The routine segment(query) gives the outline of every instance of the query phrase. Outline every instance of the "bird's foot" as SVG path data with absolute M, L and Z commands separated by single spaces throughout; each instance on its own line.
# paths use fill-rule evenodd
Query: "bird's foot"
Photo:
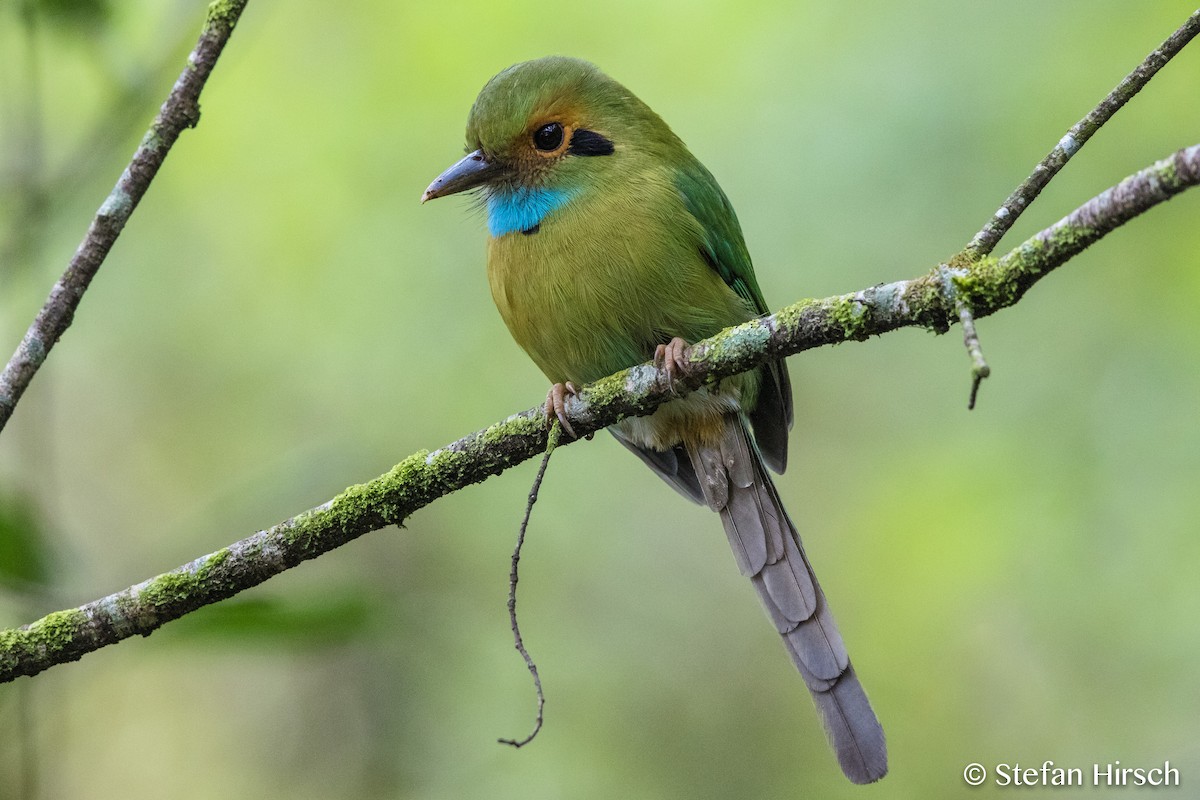
M 672 392 L 675 393 L 675 381 L 687 373 L 689 367 L 684 351 L 690 346 L 685 340 L 679 337 L 673 337 L 669 343 L 657 345 L 653 361 L 654 365 L 665 373 Z
M 569 381 L 564 383 L 555 383 L 548 392 L 544 407 L 545 416 L 548 424 L 552 424 L 554 420 L 558 420 L 563 430 L 573 438 L 578 438 L 568 420 L 566 413 L 566 401 L 568 396 L 573 397 L 578 396 L 579 391 L 573 383 Z

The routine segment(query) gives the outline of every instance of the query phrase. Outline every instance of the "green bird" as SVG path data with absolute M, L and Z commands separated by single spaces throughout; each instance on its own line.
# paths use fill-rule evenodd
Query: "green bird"
M 489 283 L 494 300 L 513 337 L 552 382 L 545 411 L 573 435 L 564 409 L 577 387 L 652 359 L 672 381 L 686 366 L 686 345 L 768 312 L 734 210 L 714 178 L 658 115 L 623 86 L 589 63 L 561 56 L 515 64 L 487 82 L 470 111 L 466 133 L 468 154 L 433 181 L 421 201 L 477 189 L 487 214 Z M 609 428 L 613 435 L 681 494 L 718 512 L 741 571 L 750 578 L 813 697 L 844 774 L 858 784 L 879 780 L 887 771 L 885 736 L 859 681 L 800 540 L 766 469 L 785 470 L 793 404 L 786 367 L 782 360 L 666 403 L 648 417 L 627 419 Z

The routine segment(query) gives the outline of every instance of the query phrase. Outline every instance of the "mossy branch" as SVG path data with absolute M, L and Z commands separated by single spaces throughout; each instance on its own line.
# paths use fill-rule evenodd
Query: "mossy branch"
M 700 386 L 804 350 L 868 337 L 911 325 L 942 333 L 959 320 L 955 302 L 967 302 L 978 318 L 1015 304 L 1036 281 L 1127 221 L 1200 181 L 1200 145 L 1195 145 L 1136 173 L 1000 258 L 961 255 L 919 277 L 818 300 L 804 300 L 770 315 L 722 332 L 689 348 L 683 386 L 669 387 L 660 371 L 645 363 L 585 387 L 567 406 L 570 422 L 581 437 L 626 417 L 650 413 L 659 405 Z M 168 621 L 262 583 L 269 578 L 373 530 L 401 522 L 435 500 L 545 452 L 548 430 L 541 406 L 512 416 L 433 452 L 418 452 L 371 482 L 352 487 L 326 503 L 172 571 L 77 608 L 53 613 L 25 627 L 0 631 L 0 683 L 36 673 L 134 635 L 147 635 Z M 955 292 L 944 290 L 947 269 Z
M 182 131 L 197 125 L 200 117 L 199 97 L 248 0 L 216 0 L 211 3 L 199 38 L 181 74 L 114 188 L 102 203 L 71 260 L 0 375 L 0 432 L 5 427 L 21 397 L 54 346 L 70 325 L 85 292 Z

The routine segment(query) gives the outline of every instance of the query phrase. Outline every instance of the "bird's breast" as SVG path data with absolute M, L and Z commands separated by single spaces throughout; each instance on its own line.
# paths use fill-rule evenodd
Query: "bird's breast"
M 755 316 L 751 305 L 728 287 L 700 253 L 703 232 L 671 184 L 632 181 L 620 192 L 581 194 L 542 217 L 535 233 L 512 232 L 489 239 L 488 275 L 493 298 L 511 334 L 552 382 L 588 383 L 652 358 L 655 347 L 678 335 L 691 343 Z M 679 441 L 685 429 L 710 416 L 717 420 L 743 400 L 751 401 L 758 382 L 750 375 L 728 380 L 716 395 L 704 391 L 667 405 L 646 422 L 634 422 L 626 437 L 643 445 L 661 448 Z
M 496 305 L 514 337 L 552 381 L 588 382 L 649 359 L 655 345 L 676 336 L 698 336 L 703 329 L 719 330 L 730 315 L 729 291 L 687 243 L 686 219 L 673 229 L 666 216 L 625 198 L 604 198 L 583 194 L 543 216 L 535 233 L 512 232 L 489 239 L 489 280 Z
M 514 338 L 553 382 L 587 383 L 650 359 L 656 345 L 678 336 L 692 342 L 753 317 L 753 309 L 723 282 L 699 253 L 703 231 L 685 207 L 670 178 L 651 172 L 623 181 L 619 187 L 573 193 L 570 200 L 541 217 L 535 233 L 515 231 L 489 238 L 488 274 L 494 301 Z

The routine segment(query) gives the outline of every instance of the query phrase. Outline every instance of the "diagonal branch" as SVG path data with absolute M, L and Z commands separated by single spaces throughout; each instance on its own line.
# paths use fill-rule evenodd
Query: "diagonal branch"
M 215 0 L 210 6 L 199 40 L 189 56 L 187 64 L 114 188 L 101 205 L 71 260 L 0 375 L 0 432 L 12 416 L 16 405 L 53 347 L 71 324 L 83 296 L 134 210 L 146 192 L 180 133 L 187 128 L 195 127 L 200 118 L 199 97 L 248 0 Z
M 964 249 L 966 255 L 973 258 L 989 255 L 1000 240 L 1053 177 L 1064 167 L 1067 162 L 1090 138 L 1104 124 L 1150 81 L 1152 77 L 1193 38 L 1200 32 L 1200 10 L 1196 10 L 1184 24 L 1147 57 L 1130 73 L 1090 112 L 1072 127 L 1042 160 L 1026 180 L 1016 188 L 988 222 Z
M 819 300 L 805 300 L 702 341 L 687 351 L 689 368 L 681 386 L 670 387 L 652 365 L 636 366 L 590 385 L 569 406 L 569 419 L 580 436 L 595 432 L 627 416 L 644 415 L 680 394 L 776 359 L 821 346 L 856 340 L 915 325 L 943 333 L 959 318 L 943 287 L 947 269 L 957 290 L 980 318 L 1016 303 L 1034 283 L 1115 228 L 1200 181 L 1200 144 L 1178 152 L 1122 181 L 1002 257 L 989 257 L 948 267 L 941 265 L 920 277 Z M 271 577 L 367 533 L 402 521 L 434 500 L 545 452 L 548 432 L 540 406 L 518 414 L 430 453 L 419 451 L 370 483 L 354 486 L 324 504 L 167 573 L 81 607 L 56 612 L 21 628 L 0 630 L 0 683 L 31 675 L 138 634 L 146 636 L 168 621 L 257 585 Z

